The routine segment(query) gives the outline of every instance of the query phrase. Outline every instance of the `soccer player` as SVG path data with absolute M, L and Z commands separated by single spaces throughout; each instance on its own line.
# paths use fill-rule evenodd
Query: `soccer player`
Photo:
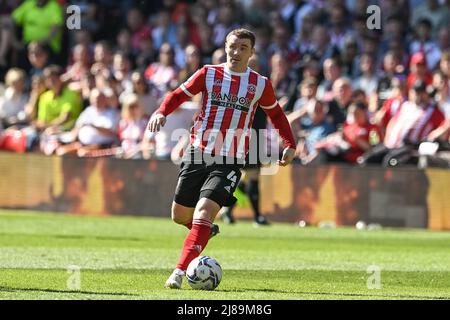
M 232 205 L 236 200 L 233 196 L 241 175 L 240 170 L 244 165 L 246 154 L 249 148 L 249 142 L 253 118 L 257 106 L 261 107 L 270 118 L 275 128 L 278 129 L 285 146 L 282 157 L 278 162 L 281 167 L 291 163 L 294 156 L 296 144 L 287 119 L 277 101 L 271 82 L 248 67 L 249 58 L 254 54 L 255 36 L 251 31 L 244 29 L 235 29 L 228 34 L 225 41 L 226 63 L 217 65 L 206 65 L 200 69 L 176 90 L 166 96 L 160 107 L 149 120 L 148 129 L 152 132 L 158 131 L 166 122 L 166 117 L 183 103 L 198 93 L 202 92 L 202 108 L 191 130 L 190 146 L 184 154 L 172 207 L 172 219 L 177 223 L 185 226 L 190 230 L 184 242 L 183 248 L 176 268 L 165 284 L 167 288 L 180 289 L 185 272 L 190 262 L 201 254 L 205 248 L 210 237 L 218 233 L 218 227 L 212 224 L 221 207 Z

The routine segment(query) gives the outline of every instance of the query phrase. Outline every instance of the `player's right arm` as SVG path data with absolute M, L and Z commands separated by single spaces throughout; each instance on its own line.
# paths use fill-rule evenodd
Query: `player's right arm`
M 161 105 L 157 111 L 152 115 L 149 121 L 148 128 L 151 132 L 158 132 L 160 128 L 164 126 L 166 122 L 166 117 L 175 110 L 183 103 L 190 99 L 197 94 L 205 90 L 205 85 L 206 67 L 203 67 L 195 73 L 185 82 L 181 85 L 174 91 L 168 94 L 164 99 Z

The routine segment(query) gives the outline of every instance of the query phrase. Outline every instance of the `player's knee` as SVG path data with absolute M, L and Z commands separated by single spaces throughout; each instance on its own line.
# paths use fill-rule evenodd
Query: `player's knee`
M 184 224 L 186 223 L 185 219 L 186 220 L 184 216 L 178 213 L 177 210 L 172 210 L 172 212 L 171 217 L 173 222 L 179 224 Z

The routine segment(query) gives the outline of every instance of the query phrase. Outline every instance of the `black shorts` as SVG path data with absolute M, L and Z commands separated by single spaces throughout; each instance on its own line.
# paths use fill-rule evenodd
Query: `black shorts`
M 200 198 L 207 198 L 217 203 L 220 207 L 233 205 L 237 200 L 233 195 L 241 177 L 240 165 L 224 164 L 213 164 L 209 165 L 205 164 L 185 163 L 183 161 L 178 177 L 178 182 L 175 194 L 174 201 L 182 206 L 194 208 Z

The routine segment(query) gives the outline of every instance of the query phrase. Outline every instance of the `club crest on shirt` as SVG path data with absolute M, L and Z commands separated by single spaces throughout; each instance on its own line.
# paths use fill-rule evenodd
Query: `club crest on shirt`
M 215 86 L 221 86 L 222 82 L 222 81 L 218 79 L 218 81 L 217 79 L 214 83 Z
M 256 86 L 252 84 L 249 84 L 248 89 L 247 87 L 248 92 L 253 93 L 257 92 L 256 91 Z

